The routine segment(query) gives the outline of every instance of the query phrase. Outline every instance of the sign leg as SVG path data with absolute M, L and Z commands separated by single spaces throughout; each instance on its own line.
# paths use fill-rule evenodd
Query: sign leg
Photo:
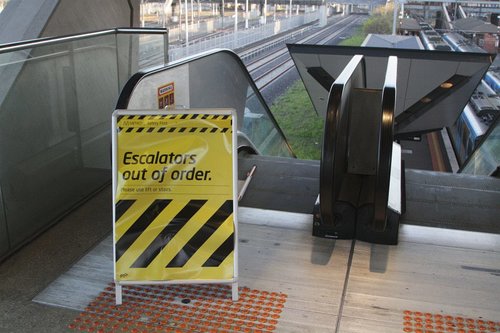
M 116 283 L 115 285 L 115 289 L 116 305 L 121 305 L 122 303 L 122 286 L 120 284 Z
M 238 282 L 233 282 L 232 285 L 232 300 L 235 302 L 239 300 L 239 293 L 238 286 Z

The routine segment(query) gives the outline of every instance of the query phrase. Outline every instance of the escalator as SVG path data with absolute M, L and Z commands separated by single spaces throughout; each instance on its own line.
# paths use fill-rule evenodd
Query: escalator
M 242 206 L 313 214 L 313 234 L 320 237 L 346 239 L 358 239 L 374 243 L 397 244 L 400 215 L 405 211 L 405 171 L 398 142 L 445 126 L 456 114 L 486 70 L 490 60 L 488 56 L 475 54 L 464 56 L 444 52 L 439 54 L 423 51 L 304 45 L 289 45 L 289 49 L 318 113 L 326 118 L 322 158 L 321 162 L 295 159 L 284 136 L 243 65 L 234 53 L 224 50 L 215 50 L 152 71 L 135 74 L 126 85 L 117 104 L 117 109 L 140 110 L 153 110 L 162 107 L 169 109 L 234 108 L 238 115 L 239 178 L 244 180 L 246 172 L 256 165 L 258 170 L 241 202 Z M 158 88 L 170 83 L 174 88 L 169 105 L 159 105 Z
M 305 45 L 289 45 L 289 50 L 318 114 L 324 115 L 326 120 L 320 174 L 320 188 L 314 211 L 313 235 L 327 238 L 354 239 L 383 244 L 397 244 L 400 215 L 405 213 L 405 170 L 398 141 L 408 140 L 434 130 L 442 128 L 454 120 L 489 66 L 491 59 L 478 54 L 469 54 L 465 57 L 453 57 L 453 52 L 432 52 L 413 50 Z

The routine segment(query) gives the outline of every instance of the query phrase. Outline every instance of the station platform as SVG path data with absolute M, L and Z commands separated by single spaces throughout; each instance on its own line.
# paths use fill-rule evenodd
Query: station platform
M 202 286 L 177 286 L 146 288 L 124 287 L 124 302 L 121 308 L 114 308 L 111 228 L 111 192 L 108 186 L 81 207 L 0 265 L 0 332 L 7 332 L 195 332 L 199 331 L 230 332 L 439 332 L 500 332 L 500 235 L 404 224 L 400 228 L 399 244 L 395 246 L 369 244 L 360 241 L 320 239 L 311 236 L 312 215 L 300 214 L 241 207 L 239 213 L 239 243 L 240 307 L 230 301 L 230 293 L 221 288 L 216 294 Z M 207 316 L 216 304 L 222 304 L 214 317 Z M 244 312 L 243 308 L 250 312 L 250 317 L 234 318 Z M 258 299 L 265 301 L 258 310 Z M 197 321 L 196 316 L 206 316 Z

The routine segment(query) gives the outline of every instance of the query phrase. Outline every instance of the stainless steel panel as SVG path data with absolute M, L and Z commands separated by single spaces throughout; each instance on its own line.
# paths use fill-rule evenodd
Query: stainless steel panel
M 332 77 L 336 79 L 353 55 L 363 55 L 366 63 L 366 88 L 381 89 L 385 75 L 386 59 L 390 56 L 397 56 L 398 60 L 397 71 L 397 80 L 398 94 L 395 111 L 396 121 L 395 128 L 396 134 L 424 131 L 436 129 L 451 125 L 456 119 L 468 100 L 477 85 L 492 62 L 492 55 L 475 53 L 438 52 L 422 50 L 394 49 L 363 47 L 353 47 L 294 44 L 288 46 L 289 50 L 318 114 L 325 116 L 327 107 L 328 91 L 309 73 L 307 69 L 321 67 Z M 460 82 L 447 87 L 450 78 L 460 78 Z
M 234 108 L 238 116 L 238 124 L 239 138 L 243 136 L 255 146 L 260 154 L 289 157 L 293 155 L 285 139 L 283 134 L 244 65 L 236 54 L 227 50 L 216 50 L 208 53 L 198 55 L 181 62 L 171 64 L 163 68 L 146 73 L 139 79 L 135 78 L 131 80 L 137 80 L 129 93 L 120 95 L 119 108 L 128 109 L 156 109 L 160 108 L 158 100 L 158 88 L 166 84 L 173 83 L 174 87 L 174 104 L 168 108 Z

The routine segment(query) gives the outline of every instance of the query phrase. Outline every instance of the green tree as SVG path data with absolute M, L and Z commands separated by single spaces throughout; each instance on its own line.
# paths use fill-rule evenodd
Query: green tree
M 392 31 L 393 11 L 393 7 L 392 3 L 387 4 L 387 5 L 376 8 L 368 20 L 366 20 L 363 26 L 363 32 L 366 34 L 374 33 L 375 34 L 390 34 Z

